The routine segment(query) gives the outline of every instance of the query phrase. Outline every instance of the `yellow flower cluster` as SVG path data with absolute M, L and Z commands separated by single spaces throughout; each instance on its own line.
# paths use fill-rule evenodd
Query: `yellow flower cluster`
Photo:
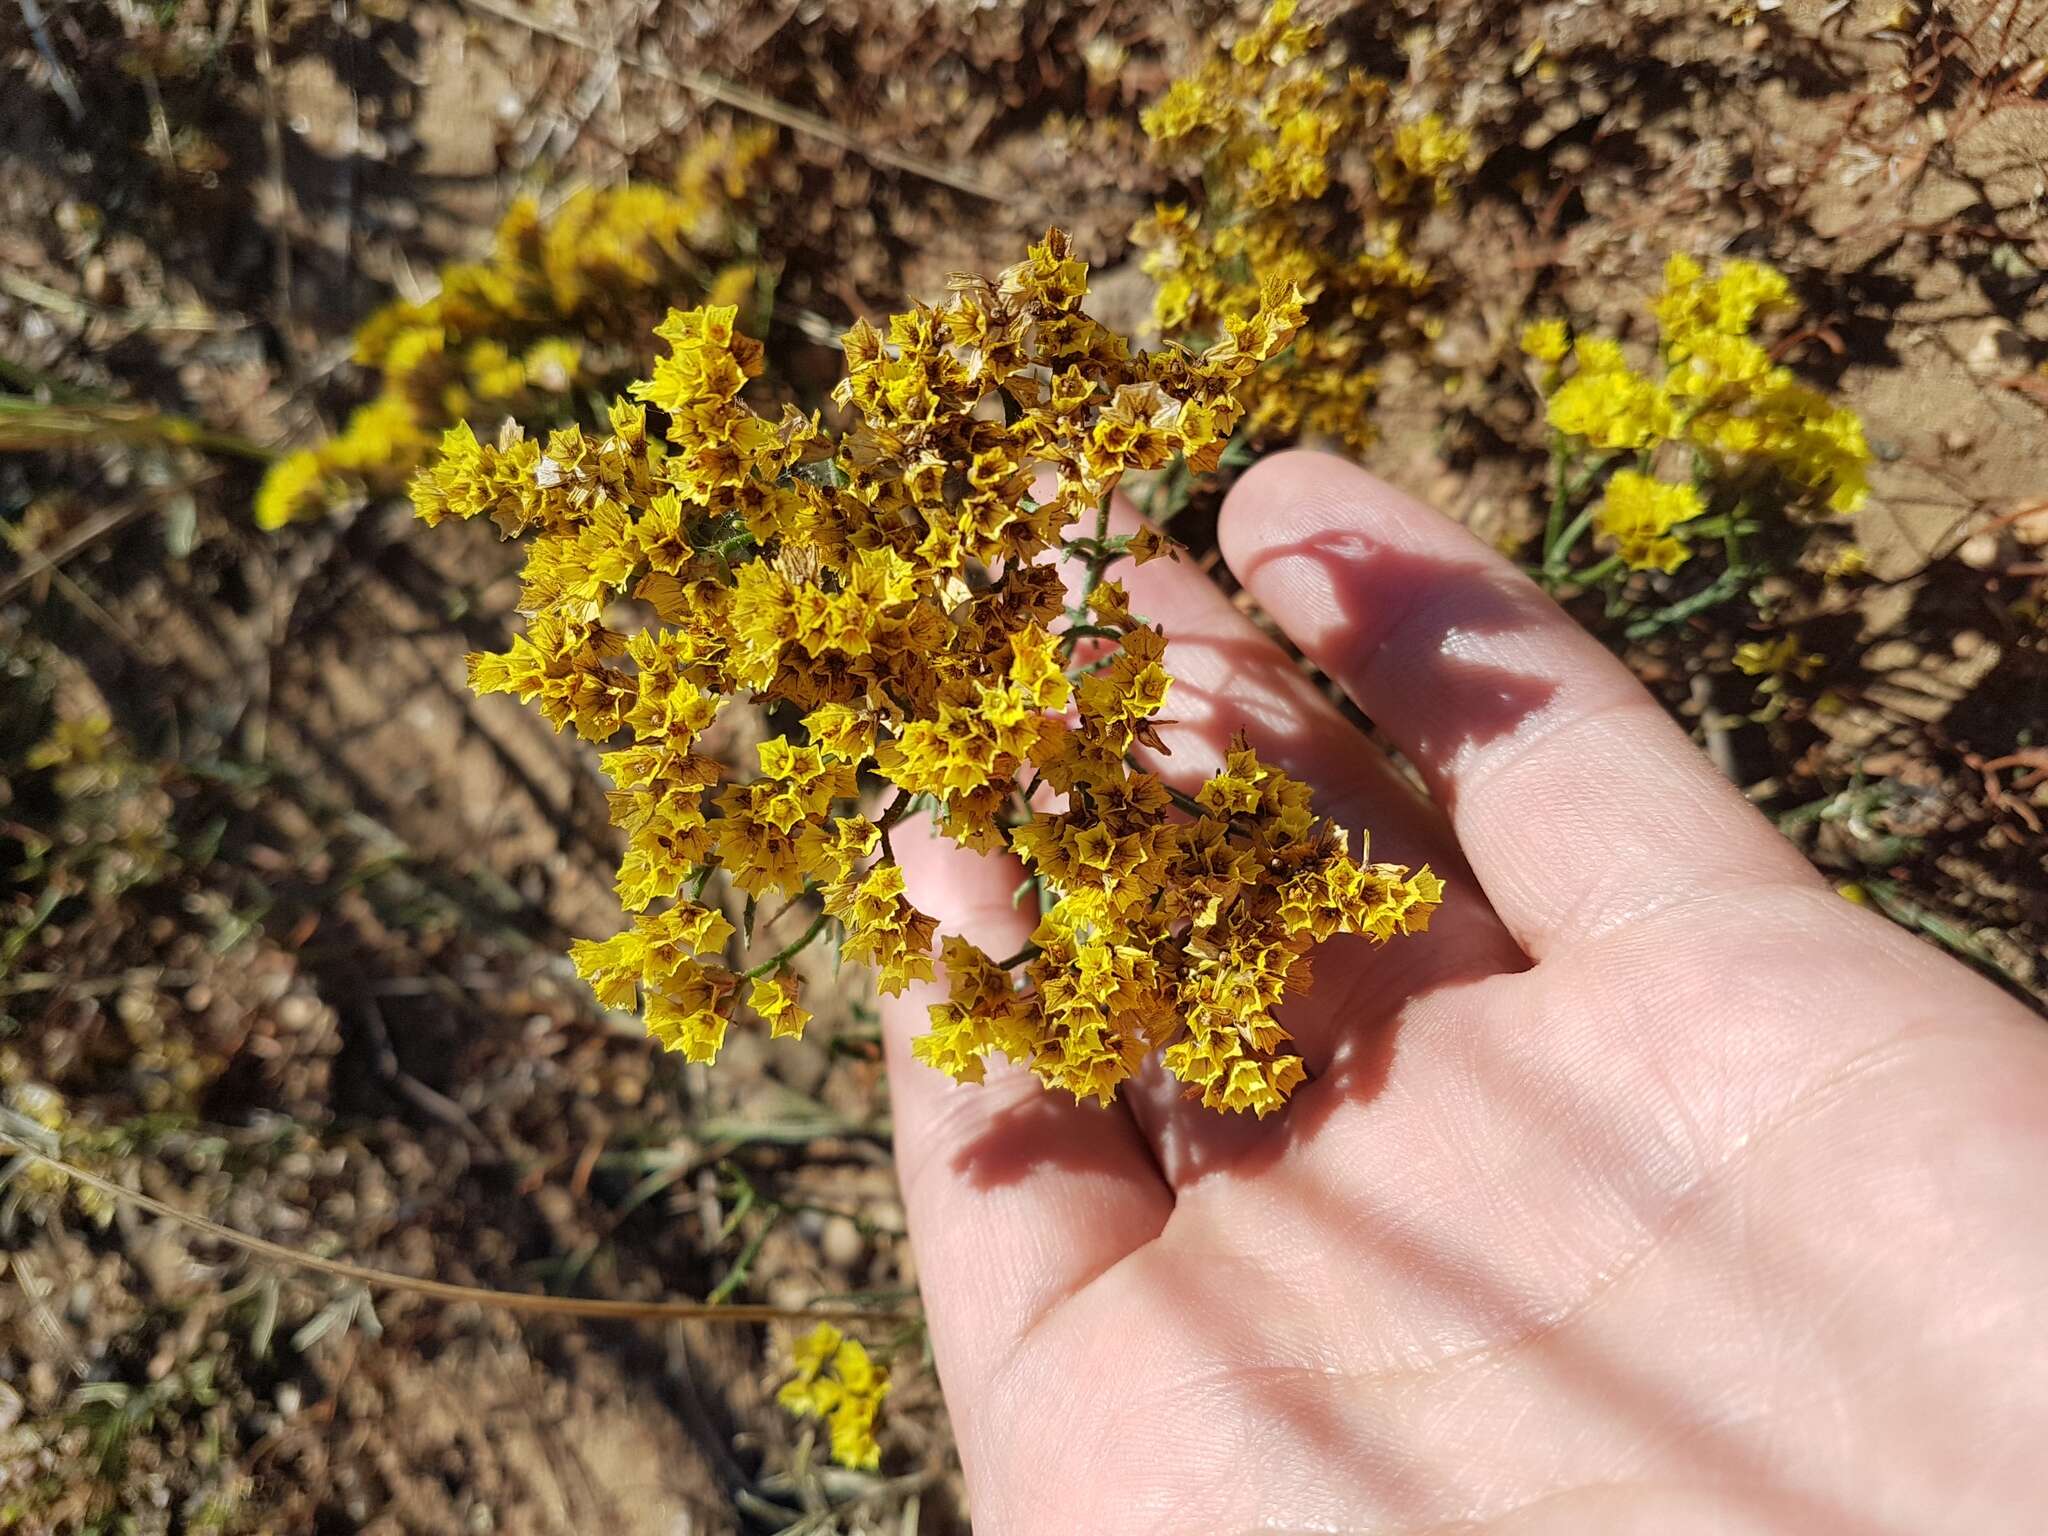
M 1629 569 L 1653 569 L 1669 574 L 1689 557 L 1689 548 L 1673 531 L 1705 513 L 1704 500 L 1693 484 L 1663 481 L 1628 468 L 1611 477 L 1594 523 L 1597 529 L 1611 540 Z
M 1275 0 L 1254 30 L 1215 50 L 1193 74 L 1176 80 L 1141 119 L 1158 158 L 1177 171 L 1200 174 L 1203 205 L 1163 204 L 1133 232 L 1156 282 L 1155 319 L 1166 335 L 1185 338 L 1220 335 L 1227 321 L 1252 309 L 1264 284 L 1284 280 L 1302 289 L 1310 314 L 1292 352 L 1253 380 L 1247 398 L 1251 429 L 1262 438 L 1316 436 L 1362 450 L 1374 440 L 1369 410 L 1377 389 L 1377 366 L 1389 353 L 1426 342 L 1438 327 L 1425 305 L 1436 281 L 1413 245 L 1422 216 L 1449 197 L 1472 152 L 1469 137 L 1437 116 L 1412 112 L 1398 87 L 1323 57 L 1320 27 L 1295 22 L 1296 0 Z
M 81 1156 L 80 1142 L 91 1137 L 72 1117 L 63 1095 L 44 1084 L 32 1081 L 5 1083 L 4 1106 L 32 1127 L 41 1150 L 53 1155 Z M 63 1169 L 37 1158 L 21 1158 L 9 1174 L 31 1198 L 58 1202 L 69 1192 L 79 1211 L 103 1230 L 110 1224 L 119 1209 L 115 1200 L 94 1186 L 71 1178 Z
M 863 1345 L 829 1324 L 820 1324 L 796 1344 L 793 1352 L 796 1376 L 778 1390 L 778 1403 L 792 1415 L 816 1417 L 828 1423 L 833 1461 L 852 1469 L 873 1470 L 879 1466 L 880 1452 L 873 1428 L 882 1401 L 890 1389 L 889 1371 L 872 1360 Z
M 1547 416 L 1557 433 L 1602 455 L 1637 454 L 1642 472 L 1621 472 L 1610 481 L 1598 522 L 1629 568 L 1670 572 L 1690 557 L 1683 526 L 1709 510 L 1693 481 L 1732 487 L 1747 477 L 1766 476 L 1793 492 L 1783 505 L 1837 515 L 1853 513 L 1866 499 L 1870 456 L 1860 417 L 1795 379 L 1752 334 L 1760 316 L 1793 307 L 1791 290 L 1783 274 L 1753 261 L 1729 260 L 1712 279 L 1692 258 L 1673 254 L 1666 266 L 1664 287 L 1651 305 L 1661 336 L 1659 367 L 1653 375 L 1633 369 L 1619 342 L 1590 335 L 1571 342 L 1562 321 L 1538 321 L 1523 331 L 1521 349 L 1546 367 Z M 1655 457 L 1669 444 L 1686 450 L 1691 460 L 1686 483 L 1652 478 Z
M 1760 679 L 1756 691 L 1767 695 L 1781 691 L 1789 685 L 1811 679 L 1826 663 L 1826 656 L 1806 651 L 1795 634 L 1788 632 L 1779 635 L 1773 640 L 1743 642 L 1736 647 L 1732 658 L 1737 669 L 1746 675 Z
M 574 415 L 577 395 L 614 385 L 630 367 L 647 328 L 679 289 L 702 293 L 710 303 L 736 303 L 750 296 L 759 282 L 757 266 L 737 256 L 744 232 L 738 217 L 750 171 L 775 145 L 774 131 L 766 128 L 703 139 L 686 158 L 673 189 L 644 183 L 578 191 L 545 220 L 531 198 L 517 201 L 499 226 L 488 259 L 444 267 L 437 296 L 420 304 L 397 300 L 373 313 L 355 334 L 352 360 L 376 378 L 377 394 L 352 413 L 340 434 L 278 460 L 259 487 L 253 513 L 267 530 L 322 513 L 358 490 L 395 491 L 428 456 L 442 431 L 458 420 Z
M 1040 888 L 1042 921 L 1027 952 L 998 961 L 955 936 L 943 942 L 948 992 L 916 1054 L 959 1079 L 978 1080 L 990 1052 L 1024 1063 L 1048 1085 L 1106 1103 L 1150 1051 L 1212 1107 L 1269 1112 L 1302 1075 L 1271 1009 L 1307 983 L 1310 946 L 1340 930 L 1382 939 L 1423 927 L 1442 889 L 1429 872 L 1358 863 L 1309 806 L 1309 792 L 1241 747 L 1197 796 L 1179 795 L 1133 761 L 1166 701 L 1165 636 L 1135 616 L 1109 565 L 1165 552 L 1157 535 L 1109 536 L 1107 501 L 1122 475 L 1182 456 L 1198 471 L 1213 467 L 1242 416 L 1241 390 L 1302 322 L 1299 292 L 1277 281 L 1207 349 L 1140 352 L 1084 313 L 1088 268 L 1055 230 L 996 280 L 957 276 L 951 301 L 847 332 L 840 436 L 794 410 L 758 415 L 741 394 L 763 359 L 726 306 L 672 314 L 659 331 L 669 349 L 596 440 L 572 425 L 540 442 L 512 431 L 489 445 L 457 426 L 412 492 L 422 518 L 490 516 L 507 536 L 528 534 L 523 633 L 506 653 L 472 657 L 473 686 L 533 701 L 553 724 L 606 744 L 613 819 L 628 838 L 618 886 L 634 927 L 572 953 L 602 1001 L 624 1008 L 639 995 L 651 1033 L 695 1061 L 715 1058 L 745 980 L 748 1006 L 780 1034 L 803 1028 L 789 956 L 829 924 L 890 993 L 934 974 L 935 921 L 908 902 L 889 829 L 916 808 L 963 846 L 1019 855 Z M 734 925 L 702 899 L 714 868 L 748 899 L 822 900 L 807 937 L 760 964 L 726 963 Z M 789 724 L 759 747 L 759 773 L 738 783 L 699 744 L 720 709 L 744 694 Z M 894 795 L 873 817 L 858 808 L 863 774 L 878 775 Z M 1083 569 L 1076 599 L 1054 554 Z M 626 597 L 651 621 L 624 633 Z
M 59 717 L 47 735 L 28 749 L 20 761 L 25 770 L 50 773 L 50 786 L 62 803 L 55 838 L 31 836 L 27 844 L 31 861 L 15 872 L 19 877 L 42 876 L 48 897 L 84 889 L 102 897 L 156 881 L 176 868 L 177 839 L 170 824 L 172 805 L 162 765 L 137 757 L 103 713 Z

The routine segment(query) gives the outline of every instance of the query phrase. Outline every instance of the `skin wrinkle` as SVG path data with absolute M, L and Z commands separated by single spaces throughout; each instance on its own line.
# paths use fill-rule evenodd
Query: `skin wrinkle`
M 1398 1532 L 1389 1527 L 1373 1531 L 1372 1536 L 1479 1536 L 1506 1531 L 1505 1521 L 1515 1521 L 1559 1503 L 1607 1493 L 1624 1493 L 1637 1496 L 1655 1489 L 1683 1490 L 1694 1493 L 1687 1485 L 1661 1480 L 1612 1479 L 1584 1483 L 1550 1491 L 1483 1518 L 1467 1518 L 1439 1524 L 1406 1527 Z M 1570 1529 L 1575 1532 L 1586 1531 L 1584 1525 L 1573 1525 Z
M 1195 1375 L 1175 1378 L 1150 1397 L 1138 1399 L 1133 1405 L 1134 1415 L 1143 1419 L 1155 1398 L 1164 1398 L 1176 1403 L 1203 1400 L 1205 1396 L 1227 1396 L 1227 1392 L 1205 1394 L 1203 1389 L 1225 1389 L 1249 1379 L 1281 1384 L 1283 1390 L 1273 1395 L 1281 1397 L 1293 1395 L 1284 1390 L 1287 1383 L 1306 1382 L 1320 1394 L 1333 1382 L 1351 1384 L 1355 1392 L 1371 1384 L 1369 1378 L 1336 1368 L 1294 1364 L 1268 1364 L 1221 1363 Z M 1190 1506 L 1199 1508 L 1207 1490 L 1198 1484 L 1187 1488 L 1167 1512 Z M 1365 1451 L 1362 1461 L 1366 1467 L 1382 1460 L 1390 1465 L 1397 1459 L 1392 1445 Z M 1176 1534 L 1191 1529 L 1187 1525 L 1178 1523 L 1160 1528 Z M 1226 1467 L 1238 1470 L 1241 1482 L 1245 1463 L 1233 1458 Z M 1268 1477 L 1274 1473 L 1270 1460 L 1255 1463 Z
M 1692 1179 L 1671 1194 L 1661 1220 L 1645 1228 L 1640 1241 L 1593 1277 L 1593 1284 L 1583 1294 L 1562 1303 L 1512 1337 L 1456 1351 L 1407 1366 L 1374 1368 L 1349 1374 L 1361 1381 L 1389 1385 L 1423 1382 L 1448 1370 L 1451 1376 L 1509 1359 L 1569 1327 L 1655 1257 L 1656 1251 L 1677 1236 L 1745 1162 L 1826 1107 L 1825 1101 L 1868 1071 L 1886 1066 L 1885 1058 L 1924 1036 L 1931 1039 L 1943 1035 L 1940 1024 L 1916 1020 L 1860 1051 L 1795 1096 L 1775 1117 L 1754 1127 Z
M 1152 1244 L 1156 1243 L 1170 1225 L 1176 1205 L 1168 1211 L 1166 1224 L 1152 1237 L 1138 1243 L 1129 1251 L 1100 1267 L 1064 1294 L 1056 1297 L 1030 1317 L 990 1373 L 991 1398 L 995 1401 L 1009 1400 L 1012 1394 L 1005 1390 L 1026 1359 L 1030 1346 L 1058 1314 L 1098 1285 L 1141 1258 Z
M 1486 1369 L 1496 1368 L 1575 1325 L 1651 1260 L 1710 1205 L 1722 1186 L 1749 1161 L 1794 1129 L 1804 1125 L 1827 1107 L 1826 1101 L 1873 1072 L 1902 1066 L 1901 1047 L 1942 1034 L 1937 1025 L 1908 1026 L 1874 1044 L 1801 1093 L 1777 1118 L 1739 1141 L 1675 1199 L 1668 1220 L 1604 1273 L 1588 1293 L 1513 1339 L 1408 1368 L 1353 1371 L 1333 1366 L 1219 1364 L 1203 1375 L 1174 1382 L 1175 1395 L 1182 1395 L 1206 1381 L 1224 1381 L 1255 1376 L 1341 1381 L 1361 1389 L 1409 1383 L 1423 1385 L 1452 1383 Z M 1004 1378 L 1015 1372 L 1024 1345 L 1061 1306 L 1122 1265 L 1120 1260 L 1033 1318 L 997 1376 L 995 1400 L 1005 1400 Z M 1519 1512 L 1519 1508 L 1425 1529 L 1488 1531 Z M 1718 1428 L 1771 1417 L 1774 1410 L 1762 1408 L 1716 1422 Z
M 1580 892 L 1571 903 L 1539 918 L 1526 918 L 1521 926 L 1549 932 L 1551 940 L 1540 960 L 1568 955 L 1576 947 L 1667 911 L 1786 888 L 1825 889 L 1823 880 L 1802 858 L 1782 869 L 1760 870 L 1748 861 L 1711 862 L 1695 859 L 1692 866 L 1694 874 L 1716 876 L 1715 885 L 1678 895 L 1663 885 L 1645 885 L 1643 868 L 1626 863 L 1615 866 L 1613 876 Z M 1470 796 L 1505 772 L 1531 766 L 1531 759 L 1496 764 L 1465 792 Z M 1670 809 L 1669 822 L 1673 828 L 1694 824 L 1678 806 Z M 1560 728 L 1560 733 L 1602 722 L 1599 716 L 1585 716 Z M 1773 848 L 1757 850 L 1772 864 L 1783 864 Z M 1632 906 L 1620 893 L 1627 888 L 1641 891 Z M 1607 908 L 1601 916 L 1593 909 Z
M 1589 1289 L 1513 1339 L 1475 1348 L 1415 1367 L 1366 1373 L 1367 1378 L 1387 1382 L 1424 1378 L 1448 1369 L 1453 1377 L 1515 1356 L 1571 1327 L 1649 1263 L 1712 1199 L 1722 1185 L 1760 1151 L 1826 1108 L 1825 1100 L 1869 1073 L 1893 1064 L 1883 1058 L 1921 1037 L 1936 1038 L 1941 1032 L 1938 1025 L 1921 1023 L 1905 1027 L 1857 1055 L 1810 1088 L 1803 1090 L 1779 1116 L 1742 1138 L 1673 1199 L 1667 1219 L 1646 1232 L 1642 1241 L 1599 1275 Z
M 1692 917 L 1707 915 L 1723 905 L 1748 907 L 1777 893 L 1814 894 L 1834 903 L 1841 901 L 1816 876 L 1810 880 L 1795 877 L 1788 879 L 1750 879 L 1747 883 L 1697 890 L 1684 894 L 1650 892 L 1638 906 L 1603 920 L 1586 917 L 1579 906 L 1564 911 L 1558 926 L 1569 933 L 1564 946 L 1543 957 L 1542 964 L 1575 959 L 1607 939 L 1639 929 L 1643 924 L 1681 916 Z
M 1869 1047 L 1800 1094 L 1780 1116 L 1739 1142 L 1675 1200 L 1668 1220 L 1601 1276 L 1598 1284 L 1584 1296 L 1517 1338 L 1418 1366 L 1396 1370 L 1340 1371 L 1336 1375 L 1360 1388 L 1412 1383 L 1422 1387 L 1450 1384 L 1483 1371 L 1496 1370 L 1581 1321 L 1610 1294 L 1647 1267 L 1660 1251 L 1712 1206 L 1719 1192 L 1736 1172 L 1790 1132 L 1811 1122 L 1848 1088 L 1873 1073 L 1911 1066 L 1905 1049 L 1921 1039 L 1934 1039 L 1943 1033 L 1937 1025 L 1909 1026 Z M 1429 1529 L 1491 1531 L 1515 1510 L 1476 1515 L 1467 1521 Z M 1760 1407 L 1750 1414 L 1716 1421 L 1716 1428 L 1774 1417 L 1774 1409 Z M 1309 1374 L 1302 1367 L 1268 1368 L 1293 1374 Z

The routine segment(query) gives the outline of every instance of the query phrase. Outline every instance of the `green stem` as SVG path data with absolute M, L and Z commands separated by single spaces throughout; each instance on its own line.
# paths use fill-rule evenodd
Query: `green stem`
M 876 822 L 884 856 L 893 861 L 894 857 L 891 839 L 891 829 L 907 813 L 913 798 L 910 792 L 899 788 L 898 793 Z
M 1063 633 L 1063 637 L 1070 642 L 1083 639 L 1096 638 L 1112 640 L 1120 640 L 1123 632 L 1110 626 L 1094 624 L 1079 624 L 1070 626 Z
M 822 909 L 802 935 L 768 960 L 742 973 L 741 979 L 750 981 L 765 977 L 779 969 L 818 938 L 830 921 L 830 914 Z
M 1740 589 L 1744 576 L 1741 571 L 1723 571 L 1709 585 L 1690 596 L 1654 611 L 1630 625 L 1625 632 L 1627 639 L 1645 638 L 1672 624 L 1682 622 L 1731 597 Z
M 1615 552 L 1575 576 L 1575 583 L 1582 587 L 1591 587 L 1604 580 L 1623 564 L 1623 558 L 1619 552 Z
M 1554 563 L 1554 553 L 1566 519 L 1568 494 L 1566 472 L 1570 456 L 1564 436 L 1560 433 L 1553 435 L 1551 449 L 1551 475 L 1553 491 L 1543 542 L 1542 564 L 1546 573 Z
M 1562 529 L 1557 543 L 1545 558 L 1544 574 L 1549 581 L 1554 582 L 1562 579 L 1568 572 L 1567 564 L 1570 554 L 1591 526 L 1597 510 L 1597 504 L 1588 504 Z
M 1738 501 L 1727 517 L 1723 532 L 1724 548 L 1727 564 L 1731 572 L 1742 566 L 1742 535 L 1748 504 L 1746 498 Z
M 9 399 L 0 400 L 0 450 L 29 451 L 109 440 L 140 444 L 159 443 L 268 463 L 279 457 L 277 451 L 240 436 L 212 429 L 188 418 L 127 405 L 66 405 Z
M 1077 640 L 1076 629 L 1088 627 L 1089 602 L 1100 584 L 1112 556 L 1104 546 L 1108 538 L 1113 493 L 1105 493 L 1099 505 L 1093 538 L 1094 550 L 1090 557 L 1079 598 L 1068 614 L 1069 626 L 1061 638 L 1070 656 Z
M 1576 476 L 1566 477 L 1571 457 L 1560 435 L 1553 448 L 1553 476 L 1555 488 L 1546 527 L 1539 577 L 1548 591 L 1567 576 L 1569 556 L 1592 523 L 1596 507 L 1590 504 L 1566 521 L 1571 505 L 1586 493 L 1615 456 L 1609 453 L 1595 456 Z
M 782 1206 L 770 1202 L 766 1207 L 768 1214 L 761 1226 L 747 1242 L 726 1275 L 706 1297 L 707 1305 L 722 1305 L 744 1283 L 768 1236 L 783 1214 Z

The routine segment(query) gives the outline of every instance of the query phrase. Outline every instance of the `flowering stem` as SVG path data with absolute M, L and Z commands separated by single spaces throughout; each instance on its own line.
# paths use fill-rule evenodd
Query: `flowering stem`
M 803 934 L 765 962 L 742 973 L 741 979 L 746 980 L 760 979 L 779 969 L 819 937 L 830 920 L 830 914 L 822 909 Z
M 1116 553 L 1107 548 L 1113 492 L 1105 492 L 1099 504 L 1090 553 L 1081 593 L 1068 614 L 1069 626 L 1061 638 L 1070 657 L 1083 630 L 1095 627 L 1087 624 L 1090 600 L 1101 583 L 1103 576 Z
M 1725 556 L 1728 569 L 1733 572 L 1742 566 L 1742 534 L 1748 509 L 1747 499 L 1738 502 L 1727 518 L 1723 532 Z
M 1733 568 L 1722 572 L 1706 587 L 1688 597 L 1654 611 L 1629 626 L 1625 633 L 1629 639 L 1642 639 L 1670 625 L 1682 622 L 1732 596 L 1739 589 L 1746 578 L 1744 572 Z
M 1577 476 L 1568 478 L 1566 472 L 1571 458 L 1560 435 L 1553 443 L 1552 470 L 1555 487 L 1544 538 L 1542 559 L 1538 574 L 1546 590 L 1552 590 L 1568 574 L 1567 563 L 1570 554 L 1591 524 L 1596 509 L 1589 504 L 1567 523 L 1566 518 L 1571 504 L 1587 491 L 1614 456 L 1607 453 L 1594 457 Z
M 1596 585 L 1622 566 L 1622 555 L 1617 551 L 1577 575 L 1576 584 L 1582 588 Z
M 893 862 L 894 856 L 890 835 L 891 828 L 906 814 L 913 797 L 908 790 L 899 789 L 897 795 L 885 809 L 876 823 L 884 856 Z
M 1553 492 L 1543 543 L 1543 568 L 1547 574 L 1555 561 L 1557 547 L 1567 515 L 1568 490 L 1566 471 L 1569 461 L 1569 453 L 1563 433 L 1554 433 L 1551 447 L 1551 473 Z
M 1015 954 L 1003 960 L 996 962 L 999 969 L 1010 970 L 1035 958 L 1042 953 L 1041 947 L 1034 943 L 1027 943 Z
M 1597 508 L 1590 504 L 1578 513 L 1563 529 L 1558 540 L 1546 556 L 1543 571 L 1547 583 L 1553 585 L 1567 575 L 1567 561 L 1571 552 L 1591 525 Z

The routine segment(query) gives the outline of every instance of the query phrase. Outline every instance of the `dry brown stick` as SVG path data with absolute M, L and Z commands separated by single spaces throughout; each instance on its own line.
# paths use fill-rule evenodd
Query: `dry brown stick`
M 91 622 L 100 628 L 137 659 L 145 659 L 145 653 L 138 636 L 63 569 L 52 564 L 37 568 L 35 576 L 46 572 L 57 589 Z M 26 565 L 32 554 L 17 528 L 0 522 L 0 536 Z
M 645 58 L 621 54 L 621 62 L 638 71 L 724 105 L 839 147 L 879 166 L 898 170 L 989 202 L 1014 201 L 1015 194 L 996 188 L 963 170 L 884 145 L 873 144 L 821 116 L 797 108 L 704 71 L 665 65 Z M 601 57 L 607 51 L 602 43 L 571 28 L 546 21 L 511 0 L 461 0 L 468 7 Z
M 561 1297 L 506 1291 L 408 1276 L 347 1261 L 318 1258 L 270 1240 L 247 1235 L 90 1172 L 62 1158 L 43 1152 L 0 1130 L 0 1147 L 30 1158 L 101 1193 L 271 1261 L 299 1269 L 310 1270 L 377 1289 L 402 1292 L 451 1303 L 465 1303 L 522 1313 L 624 1321 L 697 1321 L 760 1324 L 783 1321 L 806 1322 L 890 1323 L 910 1320 L 911 1313 L 847 1307 L 786 1308 L 760 1304 L 711 1304 L 681 1301 L 647 1301 Z

